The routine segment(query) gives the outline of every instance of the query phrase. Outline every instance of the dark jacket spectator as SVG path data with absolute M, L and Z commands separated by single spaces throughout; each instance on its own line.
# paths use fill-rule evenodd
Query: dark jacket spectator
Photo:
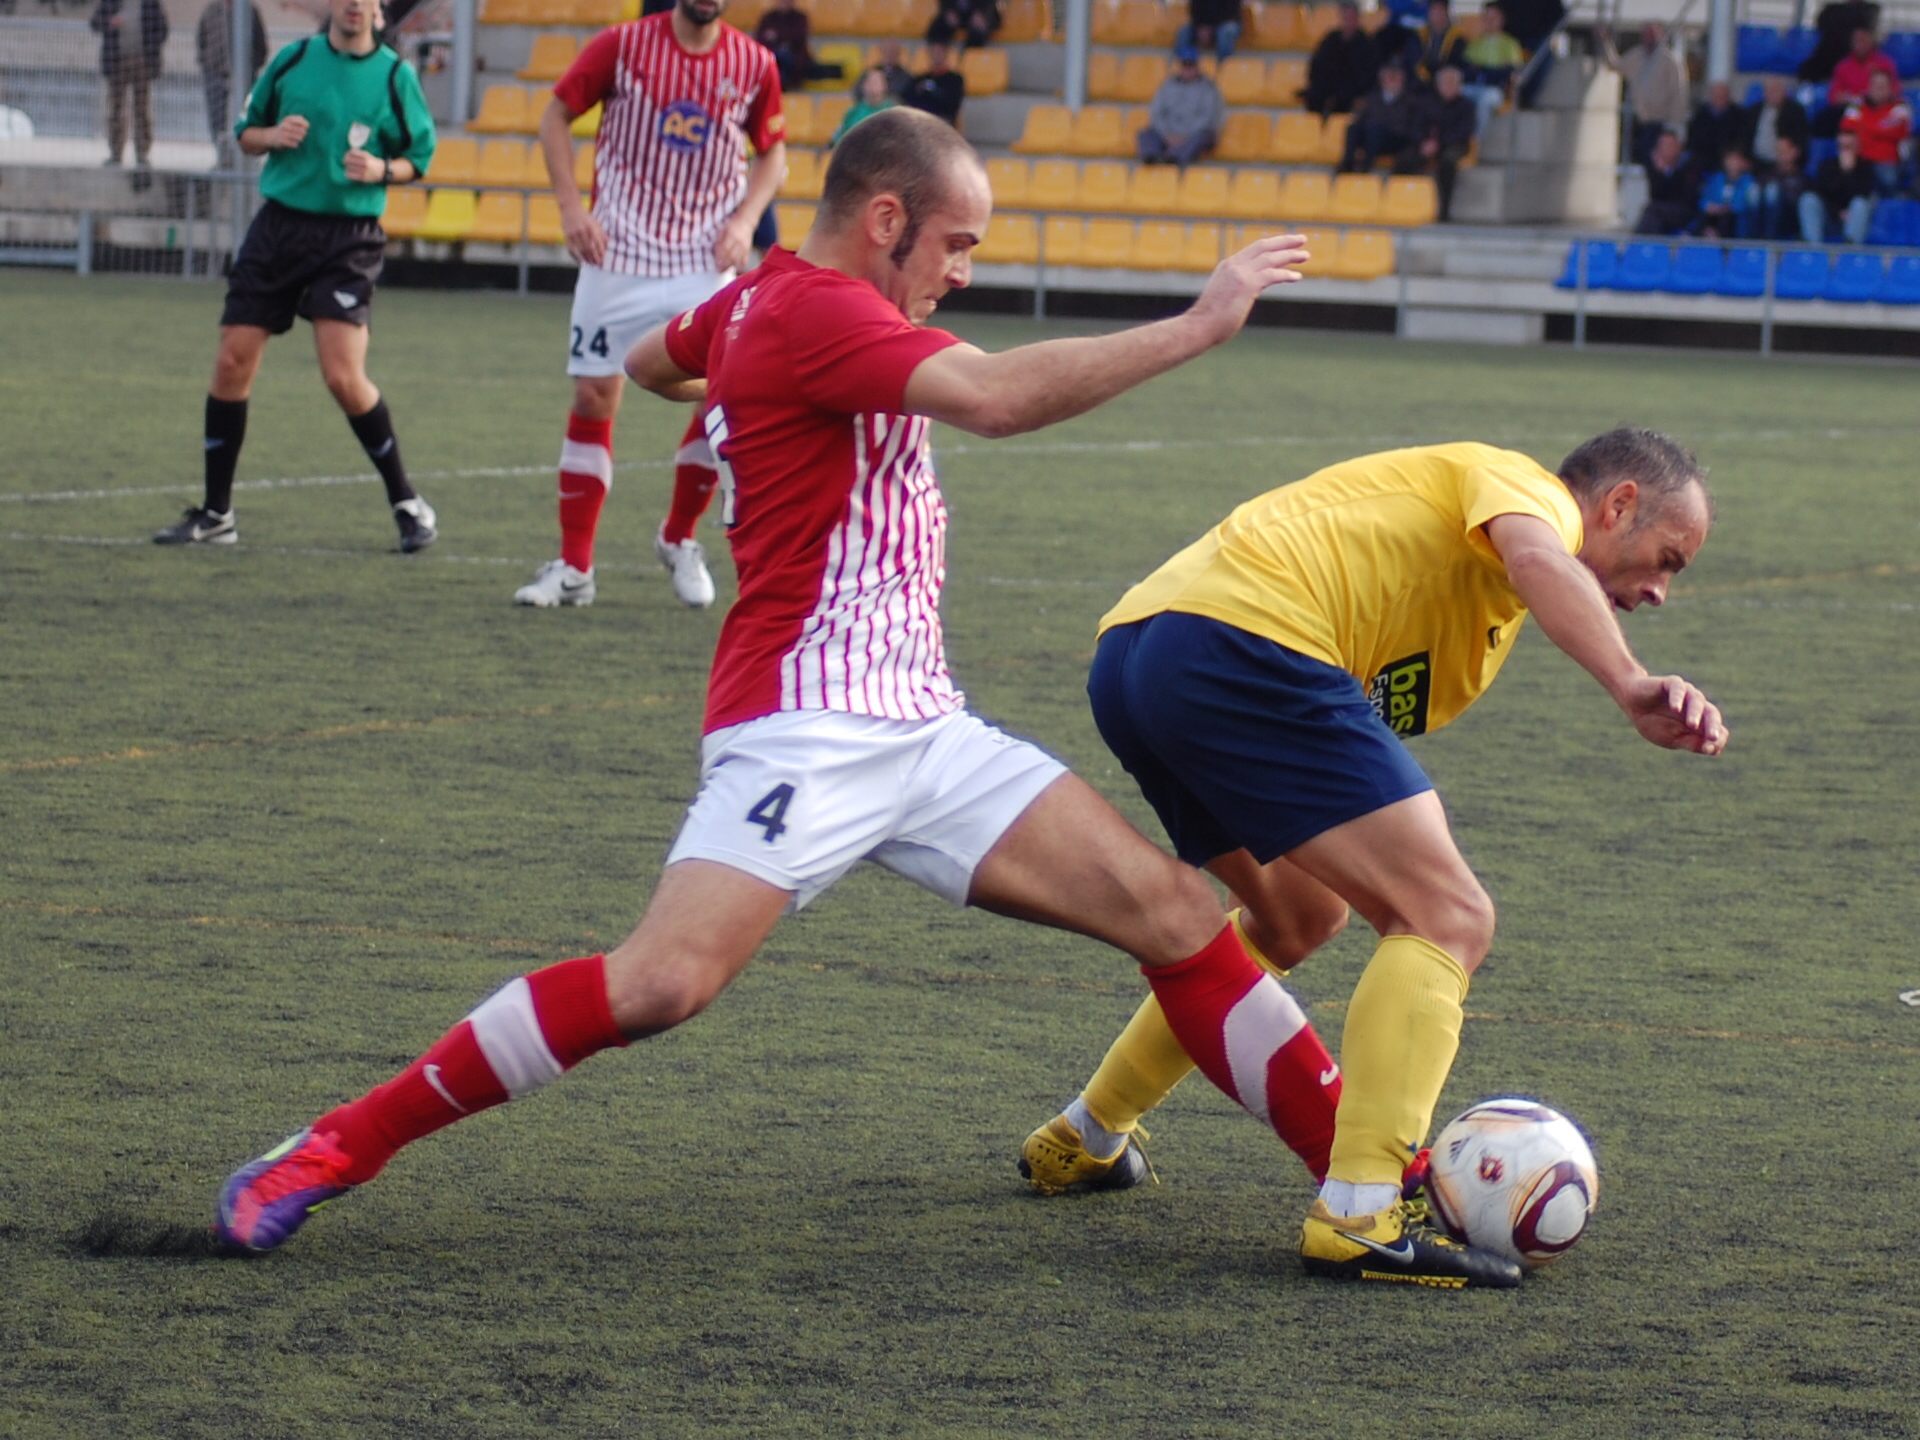
M 1844 131 L 1838 143 L 1840 152 L 1821 163 L 1813 178 L 1811 188 L 1826 205 L 1829 215 L 1836 221 L 1841 219 L 1855 200 L 1870 200 L 1874 193 L 1876 178 L 1873 166 L 1860 157 L 1857 138 Z
M 1453 66 L 1465 71 L 1466 63 L 1465 52 L 1473 37 L 1466 28 L 1453 22 L 1448 0 L 1430 0 L 1427 23 L 1415 30 L 1418 52 L 1413 75 L 1422 85 L 1431 87 L 1438 72 L 1444 66 Z
M 1704 170 L 1714 167 L 1729 148 L 1747 149 L 1747 112 L 1733 103 L 1727 82 L 1714 82 L 1708 86 L 1707 96 L 1693 112 L 1688 124 L 1685 147 L 1696 168 Z
M 800 90 L 809 80 L 842 77 L 844 68 L 836 64 L 822 64 L 814 60 L 810 46 L 810 22 L 806 13 L 796 8 L 794 0 L 774 0 L 773 6 L 763 13 L 754 30 L 754 39 L 774 53 L 783 89 Z
M 964 78 L 951 68 L 949 48 L 943 43 L 931 41 L 928 46 L 928 72 L 914 78 L 904 98 L 905 105 L 928 112 L 956 126 L 965 96 Z
M 1776 240 L 1792 240 L 1804 238 L 1799 218 L 1801 197 L 1809 192 L 1810 181 L 1803 168 L 1804 143 L 1782 134 L 1777 145 L 1772 172 L 1762 183 L 1763 204 L 1761 238 Z
M 967 46 L 985 45 L 1003 24 L 997 0 L 941 0 L 938 9 L 926 32 L 928 44 L 950 45 L 957 39 Z
M 1327 33 L 1313 52 L 1308 68 L 1308 82 L 1303 94 L 1305 107 L 1319 114 L 1346 113 L 1375 85 L 1380 62 L 1373 38 L 1360 29 L 1357 6 L 1342 5 L 1339 27 Z
M 1854 33 L 1860 29 L 1877 32 L 1880 10 L 1879 5 L 1868 0 L 1836 0 L 1820 8 L 1816 21 L 1818 40 L 1814 50 L 1798 70 L 1798 78 L 1804 81 L 1825 82 L 1831 78 L 1837 65 L 1850 52 Z
M 1242 0 L 1188 0 L 1189 19 L 1176 33 L 1176 48 L 1212 49 L 1219 60 L 1230 58 L 1236 48 L 1243 28 Z
M 1564 0 L 1507 0 L 1503 7 L 1506 28 L 1530 55 L 1539 49 L 1567 13 Z
M 1655 141 L 1645 169 L 1648 188 L 1648 201 L 1635 227 L 1636 234 L 1676 234 L 1693 225 L 1698 209 L 1699 185 L 1696 172 L 1684 157 L 1679 136 L 1668 130 Z
M 221 167 L 230 169 L 238 160 L 238 151 L 230 125 L 232 70 L 229 61 L 233 0 L 212 0 L 202 12 L 195 30 L 196 58 L 201 74 L 209 128 Z M 257 78 L 268 56 L 268 36 L 259 9 L 249 0 L 248 6 L 251 31 L 248 79 Z
M 1404 71 L 1396 62 L 1382 65 L 1375 88 L 1357 104 L 1347 135 L 1340 169 L 1346 173 L 1369 171 L 1375 159 L 1384 156 L 1397 157 L 1420 140 L 1422 118 Z
M 128 0 L 101 0 L 90 22 L 90 27 L 101 36 L 100 68 L 103 75 L 112 77 L 137 63 L 150 78 L 159 73 L 163 48 L 171 29 L 161 0 L 134 0 L 138 17 L 128 14 Z
M 1783 138 L 1793 142 L 1797 155 L 1804 155 L 1809 135 L 1809 118 L 1804 107 L 1788 94 L 1784 76 L 1770 76 L 1765 79 L 1762 100 L 1746 110 L 1745 131 L 1756 172 L 1764 177 L 1771 174 L 1777 162 L 1776 143 Z
M 1458 166 L 1471 150 L 1477 129 L 1477 106 L 1462 92 L 1461 70 L 1448 64 L 1437 71 L 1434 91 L 1416 97 L 1414 102 L 1415 144 L 1402 151 L 1396 160 L 1395 173 L 1408 174 L 1426 173 L 1435 176 L 1439 219 L 1448 220 Z

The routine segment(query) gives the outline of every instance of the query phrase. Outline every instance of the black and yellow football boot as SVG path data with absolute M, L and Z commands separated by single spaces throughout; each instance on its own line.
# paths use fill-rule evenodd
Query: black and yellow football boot
M 1127 1136 L 1127 1141 L 1114 1156 L 1102 1159 L 1086 1150 L 1079 1131 L 1063 1113 L 1037 1129 L 1025 1141 L 1017 1168 L 1036 1192 L 1048 1196 L 1060 1195 L 1076 1187 L 1086 1190 L 1119 1190 L 1136 1186 L 1151 1175 L 1151 1168 L 1140 1142 L 1149 1137 L 1138 1127 Z
M 1509 1288 L 1520 1285 L 1524 1273 L 1517 1263 L 1452 1239 L 1428 1223 L 1423 1200 L 1402 1200 L 1374 1215 L 1336 1218 L 1318 1198 L 1303 1225 L 1300 1251 L 1307 1274 L 1334 1279 L 1392 1282 L 1455 1289 L 1471 1286 Z

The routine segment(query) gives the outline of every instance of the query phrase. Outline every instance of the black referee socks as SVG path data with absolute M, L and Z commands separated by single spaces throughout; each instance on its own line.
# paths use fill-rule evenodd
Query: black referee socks
M 348 417 L 350 426 L 384 481 L 389 505 L 415 498 L 415 492 L 410 484 L 401 458 L 386 402 L 383 397 L 373 408 L 361 415 Z
M 209 395 L 206 402 L 204 427 L 205 509 L 218 514 L 227 514 L 232 508 L 231 496 L 235 472 L 247 425 L 248 400 L 226 401 Z

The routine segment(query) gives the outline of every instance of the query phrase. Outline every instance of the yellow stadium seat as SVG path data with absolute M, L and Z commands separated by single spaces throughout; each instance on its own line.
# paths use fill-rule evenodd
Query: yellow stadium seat
M 1216 267 L 1222 258 L 1222 226 L 1212 223 L 1198 223 L 1187 227 L 1185 242 L 1175 268 L 1191 272 L 1208 273 Z
M 900 64 L 910 72 L 916 74 L 924 73 L 927 69 L 926 49 L 924 45 L 908 47 L 903 45 L 900 50 Z M 865 56 L 865 66 L 870 67 L 884 64 L 884 44 L 868 45 Z
M 917 38 L 925 34 L 936 15 L 938 8 L 937 0 L 909 0 L 907 18 L 901 31 L 897 32 L 902 38 Z
M 478 201 L 473 191 L 464 189 L 434 189 L 430 195 L 426 213 L 414 230 L 416 237 L 424 240 L 450 242 L 463 239 L 473 223 Z
M 1238 110 L 1229 112 L 1213 157 L 1219 160 L 1233 162 L 1265 161 L 1271 144 L 1271 122 L 1265 114 L 1257 111 Z
M 1260 103 L 1274 108 L 1289 109 L 1298 107 L 1303 103 L 1302 94 L 1308 80 L 1308 66 L 1305 60 L 1292 57 L 1281 57 L 1272 61 L 1267 70 L 1265 87 Z
M 1220 66 L 1216 81 L 1228 106 L 1260 105 L 1267 103 L 1264 99 L 1267 75 L 1267 64 L 1262 58 L 1250 55 L 1235 55 Z
M 576 57 L 579 48 L 577 39 L 570 32 L 537 35 L 533 42 L 527 64 L 518 71 L 519 79 L 551 82 L 560 78 Z
M 583 194 L 591 191 L 595 181 L 595 145 L 591 141 L 577 149 L 575 154 L 574 173 L 576 184 Z
M 1021 136 L 1012 143 L 1011 149 L 1023 153 L 1052 154 L 1066 152 L 1071 136 L 1073 120 L 1071 111 L 1064 105 L 1041 104 L 1029 107 Z
M 1169 215 L 1176 211 L 1180 177 L 1176 166 L 1142 166 L 1132 169 L 1123 208 L 1136 214 Z
M 395 186 L 388 190 L 386 208 L 380 222 L 388 237 L 394 239 L 408 238 L 416 233 L 419 225 L 426 217 L 428 206 L 428 192 L 418 185 Z
M 1047 218 L 1042 229 L 1044 263 L 1052 265 L 1078 265 L 1081 261 L 1084 244 L 1085 222 L 1078 217 L 1057 216 Z
M 816 134 L 814 97 L 803 93 L 791 93 L 783 96 L 783 108 L 787 124 L 786 139 L 789 144 L 807 145 L 825 143 Z
M 1378 223 L 1395 226 L 1419 226 L 1433 223 L 1437 218 L 1437 190 L 1432 176 L 1394 176 L 1387 181 L 1378 217 Z
M 787 171 L 778 192 L 779 198 L 797 200 L 819 200 L 824 178 L 819 152 L 809 148 L 793 147 L 786 151 Z
M 1334 114 L 1327 116 L 1322 128 L 1319 146 L 1312 159 L 1327 166 L 1338 165 L 1343 157 L 1346 134 L 1351 120 L 1351 115 Z
M 1185 245 L 1186 227 L 1180 223 L 1165 221 L 1149 221 L 1141 225 L 1135 239 L 1131 264 L 1136 268 L 1147 270 L 1170 270 L 1178 267 Z
M 493 85 L 483 93 L 479 113 L 465 126 L 469 131 L 484 133 L 521 133 L 527 129 L 527 90 L 519 85 Z
M 995 209 L 1019 208 L 1028 204 L 1030 169 L 1028 161 L 1004 157 L 997 157 L 987 161 L 986 170 Z
M 433 184 L 459 186 L 474 184 L 478 172 L 480 148 L 479 142 L 467 137 L 451 136 L 438 140 L 429 170 L 429 176 Z
M 526 148 L 523 184 L 535 189 L 551 189 L 551 182 L 543 146 L 536 140 L 529 143 Z
M 1309 162 L 1318 152 L 1323 127 L 1319 116 L 1303 111 L 1281 113 L 1274 121 L 1268 159 L 1285 164 L 1300 164 Z
M 1039 255 L 1039 236 L 1038 223 L 1032 215 L 996 215 L 990 221 L 986 238 L 972 251 L 972 260 L 986 264 L 1035 264 Z
M 757 27 L 758 21 L 770 6 L 767 0 L 731 0 L 724 17 L 729 24 L 750 36 Z
M 596 138 L 602 114 L 602 106 L 597 103 L 588 110 L 575 118 L 569 127 L 569 133 L 576 138 L 592 140 Z
M 845 78 L 825 78 L 809 82 L 806 88 L 811 91 L 848 93 L 864 62 L 864 51 L 860 45 L 844 42 L 813 45 L 812 49 L 816 62 L 822 64 L 839 64 L 842 68 Z
M 1300 228 L 1300 232 L 1305 240 L 1310 257 L 1309 261 L 1299 267 L 1300 273 L 1306 276 L 1325 276 L 1331 274 L 1338 257 L 1339 245 L 1339 231 L 1311 226 Z
M 1338 175 L 1334 181 L 1326 218 L 1340 224 L 1369 224 L 1377 218 L 1381 203 L 1381 186 L 1379 177 L 1371 173 Z
M 858 0 L 810 0 L 806 8 L 809 17 L 811 33 L 816 36 L 829 36 L 861 33 Z
M 1116 19 L 1117 34 L 1121 37 L 1115 43 L 1132 46 L 1156 46 L 1170 43 L 1171 35 L 1163 23 L 1169 7 L 1158 0 L 1119 0 Z
M 963 53 L 960 68 L 965 84 L 965 93 L 969 98 L 1001 94 L 1007 90 L 1010 76 L 1008 52 L 1001 48 L 970 49 Z
M 1126 165 L 1112 161 L 1098 161 L 1086 164 L 1081 170 L 1077 208 L 1090 211 L 1122 211 L 1128 209 L 1129 169 Z
M 1167 56 L 1159 54 L 1133 54 L 1125 57 L 1121 62 L 1115 98 L 1122 101 L 1134 103 L 1150 102 L 1168 72 Z
M 525 0 L 488 0 L 478 20 L 483 24 L 517 25 L 529 23 L 530 10 Z
M 900 32 L 907 18 L 907 0 L 863 0 L 858 9 L 859 33 L 868 36 L 894 36 Z
M 995 38 L 1002 44 L 1024 43 L 1041 40 L 1051 33 L 1051 15 L 1045 0 L 1008 0 L 1001 8 L 1002 26 Z
M 1028 202 L 1033 208 L 1050 210 L 1077 208 L 1080 179 L 1079 168 L 1074 162 L 1057 160 L 1041 160 L 1033 164 L 1028 183 Z
M 1305 12 L 1305 22 L 1297 49 L 1311 51 L 1327 33 L 1338 28 L 1340 16 L 1340 5 L 1336 3 L 1320 3 Z
M 1102 218 L 1090 220 L 1087 225 L 1079 263 L 1090 268 L 1126 268 L 1132 264 L 1135 230 L 1134 221 Z
M 1177 205 L 1178 213 L 1189 216 L 1216 217 L 1226 214 L 1229 194 L 1229 172 L 1219 166 L 1194 166 L 1181 177 Z
M 781 203 L 776 206 L 776 219 L 779 244 L 789 250 L 797 250 L 804 241 L 811 228 L 818 207 L 811 204 Z
M 1259 6 L 1247 27 L 1247 43 L 1254 48 L 1272 51 L 1292 51 L 1300 48 L 1300 5 L 1267 3 Z
M 1377 279 L 1393 273 L 1395 264 L 1394 242 L 1390 231 L 1375 229 L 1355 229 L 1346 231 L 1342 237 L 1332 273 L 1339 278 L 1365 281 Z
M 1137 137 L 1139 132 L 1149 126 L 1151 113 L 1149 105 L 1127 106 L 1123 113 L 1121 128 L 1123 148 L 1118 152 L 1130 158 L 1137 154 Z
M 529 200 L 528 219 L 528 240 L 534 244 L 559 246 L 565 243 L 564 231 L 557 201 L 550 195 L 535 195 Z
M 481 194 L 473 222 L 465 236 L 466 240 L 503 244 L 518 244 L 521 239 L 525 217 L 524 197 L 517 192 L 487 191 Z
M 1271 219 L 1279 216 L 1280 178 L 1274 170 L 1239 170 L 1234 177 L 1229 191 L 1226 213 L 1239 219 Z
M 1280 197 L 1279 215 L 1289 222 L 1314 221 L 1326 218 L 1331 198 L 1331 176 L 1315 171 L 1294 171 L 1285 176 Z
M 1090 19 L 1090 42 L 1095 45 L 1118 45 L 1134 43 L 1120 37 L 1120 0 L 1093 0 Z
M 525 113 L 520 133 L 537 134 L 541 118 L 554 98 L 552 86 L 536 86 L 527 90 L 524 99 Z
M 627 18 L 624 0 L 572 0 L 572 23 L 576 25 L 601 28 L 620 23 Z
M 522 0 L 520 23 L 532 25 L 569 25 L 574 23 L 574 8 L 572 0 Z
M 1065 148 L 1068 153 L 1091 156 L 1125 155 L 1133 152 L 1132 136 L 1123 135 L 1122 110 L 1114 105 L 1086 105 L 1074 119 L 1069 142 Z
M 815 105 L 815 131 L 822 136 L 820 143 L 824 144 L 830 141 L 852 106 L 852 100 L 848 94 L 817 97 Z
M 1119 99 L 1120 57 L 1110 50 L 1092 51 L 1088 59 L 1086 96 L 1095 101 L 1110 101 Z
M 488 140 L 482 147 L 479 165 L 475 178 L 477 184 L 487 187 L 517 187 L 526 183 L 528 145 L 519 139 Z

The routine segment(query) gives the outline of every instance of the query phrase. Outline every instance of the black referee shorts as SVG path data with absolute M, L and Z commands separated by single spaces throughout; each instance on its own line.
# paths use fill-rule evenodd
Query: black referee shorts
M 376 218 L 310 213 L 267 200 L 252 222 L 232 266 L 220 324 L 256 326 L 278 335 L 290 330 L 295 318 L 336 320 L 363 326 L 369 322 L 372 294 L 384 262 L 385 233 Z

